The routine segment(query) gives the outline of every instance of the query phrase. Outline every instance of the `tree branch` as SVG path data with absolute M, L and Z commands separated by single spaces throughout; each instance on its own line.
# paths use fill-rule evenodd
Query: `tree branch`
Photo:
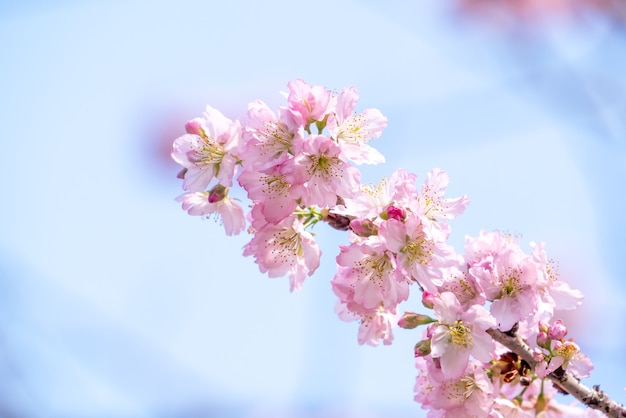
M 565 392 L 569 393 L 582 403 L 591 408 L 596 409 L 601 411 L 611 418 L 626 418 L 626 407 L 609 398 L 597 385 L 590 389 L 569 373 L 560 368 L 547 376 L 551 381 Z M 506 347 L 515 353 L 528 363 L 534 369 L 537 362 L 534 361 L 531 348 L 518 336 L 512 336 L 493 328 L 486 331 L 493 339 Z

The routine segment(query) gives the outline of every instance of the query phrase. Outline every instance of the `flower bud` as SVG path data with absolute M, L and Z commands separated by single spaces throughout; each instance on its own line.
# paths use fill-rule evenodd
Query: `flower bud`
M 433 309 L 434 307 L 435 295 L 426 291 L 425 290 L 422 294 L 422 303 L 426 308 Z
M 209 192 L 209 196 L 208 199 L 209 203 L 215 203 L 221 201 L 226 197 L 228 192 L 228 188 L 220 184 L 218 184 L 212 188 Z
M 536 341 L 538 346 L 548 349 L 549 349 L 550 341 L 546 332 L 540 331 L 537 337 Z
M 400 221 L 404 221 L 406 215 L 405 211 L 401 208 L 391 205 L 379 215 L 383 220 L 394 219 Z
M 556 320 L 548 329 L 548 337 L 555 340 L 563 340 L 568 331 L 567 330 L 567 329 L 561 320 Z
M 201 120 L 200 118 L 196 118 L 189 121 L 185 123 L 185 129 L 188 134 L 193 134 L 201 136 L 203 136 L 204 132 L 203 129 L 201 125 Z
M 398 322 L 399 326 L 405 329 L 412 329 L 417 327 L 417 326 L 431 323 L 436 322 L 436 320 L 426 315 L 410 312 L 405 312 Z
M 372 221 L 368 219 L 353 219 L 350 223 L 350 227 L 355 234 L 361 237 L 368 237 L 373 235 L 377 235 L 378 229 Z
M 431 341 L 430 339 L 426 339 L 419 342 L 415 345 L 414 350 L 415 357 L 423 357 L 429 355 L 431 351 Z

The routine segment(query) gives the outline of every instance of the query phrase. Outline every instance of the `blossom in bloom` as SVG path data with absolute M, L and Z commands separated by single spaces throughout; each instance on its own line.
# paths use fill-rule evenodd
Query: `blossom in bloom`
M 310 124 L 317 121 L 321 122 L 325 117 L 329 110 L 329 106 L 331 103 L 331 94 L 327 89 L 322 86 L 312 86 L 300 79 L 296 79 L 288 83 L 289 94 L 288 95 L 288 108 L 296 122 L 307 129 Z
M 285 108 L 280 108 L 278 117 L 264 102 L 259 100 L 248 104 L 248 120 L 243 134 L 244 144 L 240 156 L 244 163 L 247 170 L 264 170 L 281 163 L 287 159 L 300 152 L 302 141 L 302 128 L 298 126 L 293 117 Z
M 412 202 L 417 200 L 416 175 L 403 169 L 398 169 L 387 179 L 383 179 L 378 185 L 366 185 L 362 184 L 360 189 L 353 198 L 344 198 L 345 214 L 351 215 L 357 218 L 375 220 L 391 206 L 402 209 L 410 206 Z M 378 218 L 378 223 L 382 220 Z
M 466 237 L 466 260 L 469 267 L 468 271 L 476 280 L 484 291 L 487 300 L 492 301 L 489 309 L 498 322 L 498 328 L 502 331 L 508 331 L 517 323 L 527 319 L 537 311 L 539 302 L 535 285 L 538 279 L 537 265 L 533 261 L 531 257 L 523 253 L 517 242 L 508 236 L 503 236 L 498 232 L 487 233 L 482 230 L 480 236 L 476 238 Z
M 334 207 L 337 202 L 337 196 L 350 199 L 360 186 L 360 171 L 343 160 L 339 146 L 330 138 L 320 135 L 313 135 L 308 137 L 303 146 L 303 151 L 294 158 L 286 163 L 283 171 L 287 176 L 287 180 L 291 183 L 305 183 L 307 194 L 302 203 L 304 206 L 315 205 L 322 207 Z
M 338 143 L 347 158 L 357 164 L 377 164 L 382 163 L 386 160 L 380 152 L 368 145 L 369 141 L 379 137 L 387 125 L 387 120 L 378 109 L 367 109 L 357 115 L 354 112 L 358 98 L 358 90 L 352 86 L 342 90 L 336 99 L 335 111 L 329 114 L 328 125 L 332 136 Z
M 552 316 L 555 310 L 571 310 L 581 305 L 583 298 L 583 294 L 579 290 L 573 289 L 565 282 L 560 280 L 556 266 L 548 260 L 544 242 L 536 243 L 532 242 L 530 246 L 534 249 L 531 254 L 532 260 L 537 267 L 538 274 L 537 283 L 535 286 L 538 297 L 538 310 L 537 315 L 539 320 L 549 320 Z
M 204 191 L 213 179 L 217 179 L 219 183 L 227 187 L 231 187 L 238 159 L 236 155 L 241 142 L 241 128 L 238 121 L 233 122 L 216 109 L 208 106 L 202 118 L 195 119 L 187 123 L 186 128 L 188 133 L 179 137 L 174 141 L 171 156 L 176 162 L 184 167 L 184 173 L 183 188 L 193 192 Z
M 564 341 L 555 341 L 553 349 L 553 354 L 555 355 L 550 362 L 551 363 L 556 359 L 561 358 L 563 359 L 561 367 L 571 373 L 578 379 L 588 377 L 593 369 L 593 365 L 588 356 L 581 352 L 579 346 L 573 341 L 568 340 Z
M 408 212 L 404 221 L 400 221 L 396 219 L 389 219 L 381 223 L 379 230 L 379 236 L 384 246 L 395 255 L 399 266 L 405 271 L 407 275 L 418 281 L 422 288 L 430 292 L 436 292 L 438 287 L 444 283 L 441 274 L 441 267 L 447 266 L 456 261 L 455 254 L 449 246 L 442 242 L 435 242 L 429 239 L 423 229 L 423 223 L 415 214 Z
M 484 292 L 474 277 L 467 273 L 467 266 L 464 262 L 459 264 L 441 268 L 441 273 L 443 278 L 443 282 L 439 287 L 440 292 L 452 292 L 465 310 L 473 305 L 484 305 L 486 301 Z
M 443 292 L 434 302 L 434 312 L 439 322 L 434 328 L 431 340 L 431 357 L 440 359 L 442 373 L 448 378 L 458 378 L 465 371 L 471 355 L 478 360 L 485 362 L 491 361 L 495 345 L 492 339 L 485 331 L 497 325 L 495 320 L 486 309 L 478 305 L 474 305 L 465 311 L 454 294 L 449 292 Z
M 419 205 L 416 211 L 424 221 L 425 227 L 429 234 L 439 240 L 446 240 L 449 234 L 450 230 L 449 226 L 446 221 L 454 218 L 461 214 L 469 203 L 469 199 L 466 195 L 456 198 L 444 198 L 446 189 L 449 183 L 449 177 L 447 173 L 440 169 L 436 168 L 429 172 L 425 181 L 422 186 L 421 192 L 418 199 Z
M 367 344 L 373 346 L 377 346 L 382 341 L 384 345 L 388 345 L 392 343 L 393 339 L 393 329 L 396 325 L 397 321 L 397 316 L 394 312 L 388 311 L 381 305 L 376 309 L 372 309 L 370 313 L 366 314 L 358 314 L 349 310 L 346 304 L 338 300 L 335 307 L 336 312 L 339 318 L 347 322 L 356 321 L 360 322 L 358 333 L 358 343 L 362 345 Z
M 252 239 L 244 248 L 244 256 L 253 256 L 262 273 L 267 273 L 272 278 L 289 275 L 291 292 L 300 289 L 307 275 L 312 275 L 319 266 L 321 252 L 312 235 L 304 229 L 302 222 L 296 216 L 292 215 L 282 220 L 279 224 L 255 222 L 257 228 Z
M 482 365 L 474 361 L 470 362 L 464 367 L 459 376 L 451 378 L 447 376 L 438 368 L 434 364 L 432 360 L 419 356 L 416 360 L 418 372 L 415 388 L 415 400 L 421 403 L 422 407 L 429 410 L 428 417 L 463 418 L 486 417 L 495 416 L 491 414 L 495 398 L 493 387 Z
M 300 200 L 306 195 L 306 190 L 302 181 L 296 181 L 293 175 L 289 180 L 282 170 L 284 166 L 275 166 L 271 168 L 263 171 L 254 171 L 244 170 L 238 177 L 239 184 L 246 190 L 250 199 L 256 202 L 263 202 L 263 215 L 267 221 L 276 224 L 280 222 L 292 214 L 298 205 Z
M 394 312 L 397 305 L 408 298 L 409 288 L 409 280 L 398 272 L 393 255 L 384 248 L 377 236 L 372 236 L 360 242 L 340 247 L 340 253 L 337 257 L 337 273 L 331 282 L 334 293 L 339 297 L 340 301 L 346 304 L 348 309 L 361 315 L 367 315 L 382 305 L 386 310 Z
M 190 215 L 208 217 L 212 215 L 218 216 L 222 221 L 225 231 L 228 236 L 239 234 L 247 226 L 242 207 L 233 199 L 228 197 L 226 188 L 222 185 L 218 185 L 208 192 L 188 192 L 176 198 L 176 200 L 182 203 L 183 210 L 187 210 Z M 221 195 L 218 199 L 215 198 L 216 190 L 222 188 Z

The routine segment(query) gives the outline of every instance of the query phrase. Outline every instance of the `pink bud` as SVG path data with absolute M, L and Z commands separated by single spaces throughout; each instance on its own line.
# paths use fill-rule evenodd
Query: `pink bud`
M 414 350 L 415 357 L 423 357 L 429 355 L 431 351 L 431 341 L 430 339 L 426 339 L 419 342 L 415 345 Z
M 185 129 L 188 134 L 193 134 L 202 136 L 203 132 L 204 132 L 203 129 L 201 125 L 201 120 L 200 118 L 196 118 L 189 121 L 185 123 Z
M 405 211 L 401 208 L 396 207 L 392 205 L 386 211 L 388 220 L 389 219 L 394 219 L 400 221 L 404 221 L 405 217 Z
M 220 184 L 218 184 L 212 188 L 209 192 L 208 202 L 211 203 L 215 203 L 223 200 L 227 195 L 228 189 L 224 186 Z
M 377 235 L 378 230 L 376 226 L 371 220 L 367 219 L 353 219 L 350 223 L 350 227 L 355 234 L 361 237 L 368 237 L 373 235 Z
M 536 341 L 538 346 L 542 347 L 547 348 L 550 343 L 550 341 L 546 332 L 541 331 L 538 335 Z
M 426 291 L 425 290 L 422 294 L 422 303 L 426 308 L 433 309 L 434 307 L 435 295 Z
M 561 320 L 557 320 L 551 325 L 550 326 L 548 330 L 548 337 L 554 340 L 562 340 L 566 335 L 568 331 Z
M 392 205 L 390 205 L 380 213 L 380 217 L 384 220 L 393 219 L 400 221 L 404 221 L 405 217 L 405 211 L 401 208 L 396 207 Z
M 398 322 L 399 326 L 405 329 L 412 329 L 417 327 L 417 326 L 431 323 L 436 322 L 436 320 L 426 315 L 419 314 L 411 312 L 405 312 Z

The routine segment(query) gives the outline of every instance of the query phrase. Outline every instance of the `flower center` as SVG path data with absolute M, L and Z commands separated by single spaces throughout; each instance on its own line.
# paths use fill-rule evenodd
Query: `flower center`
M 283 121 L 264 121 L 264 129 L 257 131 L 258 135 L 255 135 L 260 142 L 256 146 L 262 156 L 263 155 L 272 154 L 270 158 L 275 158 L 290 149 L 294 135 L 289 129 L 289 128 Z
M 465 322 L 461 320 L 458 320 L 453 323 L 455 324 L 448 325 L 448 329 L 446 333 L 449 337 L 450 340 L 455 346 L 467 348 L 473 346 L 472 337 L 472 330 L 468 326 L 470 322 Z
M 226 150 L 220 145 L 216 143 L 209 137 L 204 134 L 202 131 L 200 137 L 200 142 L 197 147 L 194 147 L 194 155 L 191 161 L 193 161 L 196 166 L 200 166 L 214 164 L 218 165 L 222 162 L 223 158 L 226 154 Z
M 511 269 L 511 271 L 506 275 L 509 276 L 501 281 L 501 285 L 500 298 L 509 297 L 514 298 L 520 293 L 524 290 L 520 283 L 520 277 L 522 272 L 518 269 Z
M 426 241 L 424 233 L 420 232 L 416 237 L 408 241 L 405 246 L 400 249 L 400 252 L 405 255 L 410 263 L 416 262 L 423 265 L 428 264 L 431 258 L 432 254 L 432 250 L 429 245 L 429 242 Z

